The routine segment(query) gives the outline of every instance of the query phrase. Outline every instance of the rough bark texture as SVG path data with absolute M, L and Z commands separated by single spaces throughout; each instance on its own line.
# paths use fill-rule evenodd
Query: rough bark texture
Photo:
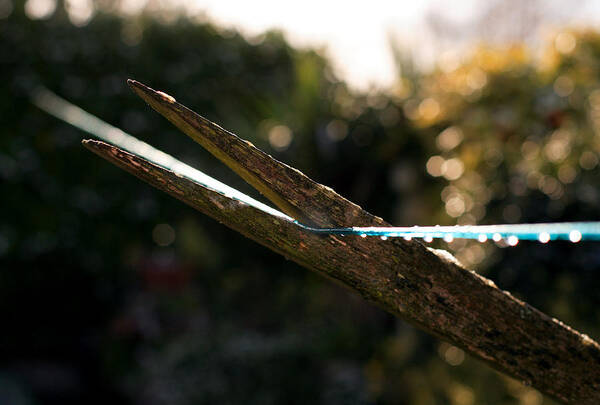
M 203 117 L 179 103 L 172 97 L 162 92 L 157 92 L 138 82 L 130 80 L 128 82 L 133 91 L 158 112 L 220 160 L 271 201 L 283 212 L 305 224 L 320 227 L 363 226 L 384 226 L 388 225 L 385 221 L 365 211 L 357 205 L 342 197 L 330 188 L 315 182 L 296 169 L 276 160 L 251 144 Z
M 289 222 L 277 219 L 243 203 L 226 197 L 110 145 L 96 141 L 84 141 L 85 146 L 120 167 L 261 244 L 310 269 L 338 282 L 385 310 L 489 363 L 493 367 L 565 403 L 580 404 L 600 404 L 600 346 L 594 341 L 496 287 L 493 282 L 461 267 L 448 252 L 434 252 L 416 241 L 406 241 L 399 238 L 383 241 L 377 238 L 326 236 L 310 233 Z M 328 188 L 312 181 L 298 171 L 273 159 L 268 155 L 174 101 L 171 97 L 148 88 L 136 82 L 131 82 L 133 89 L 154 108 L 223 161 L 289 215 L 317 226 L 366 226 L 385 225 L 384 221 L 368 213 Z

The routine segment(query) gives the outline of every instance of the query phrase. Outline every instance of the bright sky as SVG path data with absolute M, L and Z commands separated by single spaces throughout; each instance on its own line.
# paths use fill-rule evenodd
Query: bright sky
M 364 89 L 371 85 L 386 86 L 394 82 L 395 72 L 390 49 L 389 35 L 402 39 L 403 45 L 409 47 L 418 46 L 419 33 L 423 34 L 423 18 L 429 8 L 440 1 L 436 0 L 416 1 L 398 1 L 372 0 L 367 2 L 330 0 L 305 0 L 301 2 L 292 2 L 265 0 L 242 1 L 224 0 L 195 0 L 192 5 L 187 1 L 187 6 L 199 11 L 203 11 L 213 21 L 222 25 L 235 27 L 248 35 L 255 35 L 272 28 L 282 29 L 293 45 L 324 47 L 327 55 L 331 57 L 338 73 L 356 87 Z M 472 14 L 474 0 L 455 0 L 449 14 L 458 19 L 469 18 Z
M 324 47 L 331 58 L 338 74 L 356 88 L 366 89 L 373 85 L 380 87 L 388 86 L 394 82 L 396 73 L 390 50 L 390 38 L 409 51 L 418 62 L 429 65 L 442 51 L 458 52 L 477 39 L 478 32 L 469 31 L 471 26 L 488 6 L 497 5 L 488 30 L 484 23 L 480 30 L 499 31 L 498 37 L 511 37 L 511 32 L 537 25 L 554 28 L 564 25 L 590 25 L 600 23 L 600 0 L 526 0 L 501 0 L 495 1 L 469 0 L 399 0 L 395 1 L 375 0 L 366 1 L 308 0 L 290 2 L 269 0 L 238 1 L 234 0 L 165 0 L 179 3 L 189 9 L 205 13 L 210 19 L 218 24 L 237 28 L 247 35 L 255 35 L 273 28 L 282 29 L 292 44 L 298 46 Z M 432 11 L 451 24 L 450 30 L 458 30 L 458 39 L 441 40 L 435 37 L 431 28 Z
M 191 15 L 202 15 L 220 26 L 235 28 L 250 38 L 270 29 L 283 30 L 293 46 L 308 46 L 323 49 L 330 58 L 338 75 L 357 89 L 365 90 L 372 86 L 386 87 L 394 83 L 396 72 L 390 49 L 391 39 L 423 66 L 441 58 L 446 60 L 449 53 L 460 54 L 470 44 L 486 35 L 497 40 L 518 39 L 519 34 L 533 29 L 536 34 L 527 38 L 534 46 L 539 45 L 543 30 L 539 28 L 581 25 L 597 26 L 600 21 L 600 0 L 487 0 L 399 0 L 395 1 L 375 0 L 366 1 L 316 0 L 291 1 L 270 0 L 119 0 L 122 13 L 132 15 L 149 6 L 185 8 Z M 94 0 L 64 0 L 71 21 L 77 25 L 86 25 L 94 13 Z M 46 18 L 55 11 L 57 0 L 26 0 L 25 11 L 32 18 Z M 0 0 L 0 20 L 12 12 L 12 0 Z M 495 8 L 482 23 L 481 15 L 491 7 Z

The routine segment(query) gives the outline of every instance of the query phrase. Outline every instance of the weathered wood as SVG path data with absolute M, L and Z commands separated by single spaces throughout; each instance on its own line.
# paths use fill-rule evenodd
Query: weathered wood
M 178 102 L 172 97 L 162 92 L 158 92 L 134 80 L 127 80 L 132 90 L 158 112 L 220 160 L 276 205 L 283 212 L 305 224 L 320 227 L 351 226 L 384 226 L 388 225 L 385 221 L 367 212 L 357 205 L 344 198 L 331 189 L 312 180 L 299 171 L 279 161 L 228 131 L 199 115 Z
M 210 190 L 126 152 L 98 141 L 85 141 L 86 147 L 122 168 L 261 244 L 308 268 L 336 281 L 389 312 L 489 363 L 494 368 L 516 378 L 565 403 L 582 404 L 600 404 L 600 347 L 596 342 L 499 289 L 489 280 L 460 266 L 449 254 L 436 253 L 417 242 L 398 239 L 383 241 L 376 238 L 325 236 L 310 233 L 289 222 L 276 219 L 254 208 Z M 288 214 L 319 226 L 385 225 L 385 221 L 371 215 L 326 187 L 311 180 L 298 171 L 273 159 L 268 155 L 181 105 L 168 96 L 134 82 L 132 86 L 149 104 L 222 160 Z

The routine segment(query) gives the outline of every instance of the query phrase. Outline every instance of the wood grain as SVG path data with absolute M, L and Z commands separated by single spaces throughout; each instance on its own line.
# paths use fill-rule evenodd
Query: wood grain
M 99 141 L 83 141 L 86 147 L 102 157 L 238 232 L 311 270 L 339 283 L 381 308 L 434 335 L 457 346 L 502 372 L 519 380 L 564 403 L 590 405 L 600 403 L 600 345 L 591 339 L 496 287 L 493 282 L 459 265 L 449 253 L 437 253 L 417 242 L 397 238 L 384 241 L 377 238 L 343 237 L 310 233 L 290 222 L 277 219 L 241 202 L 231 199 L 115 147 Z M 247 180 L 287 214 L 318 226 L 386 226 L 383 220 L 370 214 L 330 189 L 311 180 L 300 172 L 274 159 L 245 141 L 205 119 L 170 98 L 133 81 L 131 87 L 153 107 Z

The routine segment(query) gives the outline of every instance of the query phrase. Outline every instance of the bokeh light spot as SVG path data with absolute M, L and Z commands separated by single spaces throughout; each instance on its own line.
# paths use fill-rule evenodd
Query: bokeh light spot
M 485 259 L 486 255 L 484 248 L 479 244 L 472 244 L 467 247 L 462 249 L 457 253 L 457 257 L 462 264 L 469 265 L 476 265 L 480 263 Z
M 441 176 L 443 174 L 442 167 L 445 161 L 441 156 L 437 155 L 429 158 L 426 164 L 426 168 L 428 173 L 432 176 L 437 177 Z
M 538 239 L 541 243 L 547 243 L 549 240 L 550 242 L 550 236 L 548 232 L 543 232 L 539 234 Z
M 468 74 L 467 79 L 467 84 L 471 90 L 478 90 L 484 87 L 487 83 L 487 77 L 486 73 L 482 70 L 477 68 L 473 70 Z
M 563 54 L 568 54 L 572 52 L 575 48 L 576 44 L 576 39 L 572 33 L 564 32 L 557 35 L 554 42 L 555 47 L 557 51 Z
M 490 147 L 484 151 L 484 158 L 487 164 L 492 168 L 498 167 L 502 162 L 504 159 L 504 155 L 502 151 L 497 147 Z
M 526 160 L 531 160 L 535 159 L 539 151 L 539 147 L 538 144 L 532 141 L 525 141 L 521 146 L 521 151 L 523 155 Z
M 155 243 L 160 246 L 165 247 L 171 245 L 175 240 L 176 234 L 174 229 L 168 224 L 159 224 L 154 227 L 152 232 L 152 236 Z
M 419 104 L 418 111 L 421 118 L 428 121 L 434 120 L 439 115 L 440 111 L 440 105 L 438 101 L 433 98 L 426 98 Z
M 283 151 L 289 148 L 293 138 L 292 131 L 287 126 L 283 125 L 276 125 L 269 131 L 268 138 L 270 144 L 275 150 L 279 151 Z
M 455 195 L 446 201 L 445 208 L 448 215 L 455 218 L 461 216 L 465 211 L 465 203 L 463 198 L 459 195 Z
M 519 396 L 519 403 L 523 405 L 541 405 L 543 402 L 543 396 L 537 390 L 531 389 L 527 389 L 522 392 Z
M 456 180 L 461 177 L 464 172 L 464 166 L 461 160 L 457 158 L 453 158 L 443 162 L 441 168 L 443 176 L 448 180 L 453 181 L 451 180 Z
M 333 141 L 338 141 L 342 140 L 347 136 L 348 132 L 348 126 L 346 122 L 342 120 L 336 119 L 331 121 L 330 121 L 326 127 L 326 133 L 328 138 Z
M 581 241 L 582 237 L 582 235 L 580 231 L 578 230 L 572 230 L 569 234 L 569 240 L 574 243 Z
M 50 17 L 55 12 L 57 4 L 55 0 L 27 0 L 24 6 L 24 10 L 26 15 L 31 19 L 45 19 Z
M 65 0 L 65 9 L 72 24 L 79 27 L 87 25 L 92 18 L 95 12 L 95 8 L 94 4 L 92 0 Z
M 544 148 L 544 152 L 549 161 L 557 163 L 562 161 L 570 154 L 571 150 L 571 133 L 563 130 L 559 130 L 554 132 L 547 143 Z
M 600 109 L 600 89 L 596 89 L 591 92 L 590 93 L 588 97 L 589 102 L 592 109 L 596 110 Z
M 560 181 L 564 184 L 569 184 L 573 182 L 577 176 L 577 171 L 572 166 L 566 165 L 564 165 L 559 168 L 558 173 L 558 177 Z
M 453 405 L 471 405 L 475 404 L 475 400 L 476 398 L 474 393 L 472 389 L 463 385 L 455 384 L 451 390 L 451 397 Z
M 452 126 L 447 128 L 439 134 L 436 139 L 436 143 L 439 148 L 444 151 L 449 151 L 453 149 L 461 143 L 463 139 L 463 134 L 460 128 L 455 126 Z
M 598 155 L 591 151 L 586 151 L 581 154 L 579 161 L 579 164 L 583 169 L 590 170 L 594 169 L 598 164 L 599 162 Z
M 551 195 L 557 192 L 561 187 L 560 183 L 554 177 L 550 176 L 541 176 L 538 181 L 538 188 L 547 195 Z
M 457 366 L 463 363 L 465 355 L 463 350 L 455 346 L 449 345 L 445 350 L 443 356 L 447 363 L 453 366 Z
M 559 76 L 555 81 L 553 87 L 555 93 L 560 96 L 563 97 L 569 96 L 573 91 L 574 89 L 574 83 L 572 79 L 566 76 Z
M 412 99 L 408 99 L 403 105 L 403 110 L 406 117 L 411 120 L 415 120 L 419 118 L 419 104 L 418 100 Z
M 149 2 L 148 0 L 122 0 L 118 2 L 119 11 L 125 15 L 131 16 L 139 14 Z

